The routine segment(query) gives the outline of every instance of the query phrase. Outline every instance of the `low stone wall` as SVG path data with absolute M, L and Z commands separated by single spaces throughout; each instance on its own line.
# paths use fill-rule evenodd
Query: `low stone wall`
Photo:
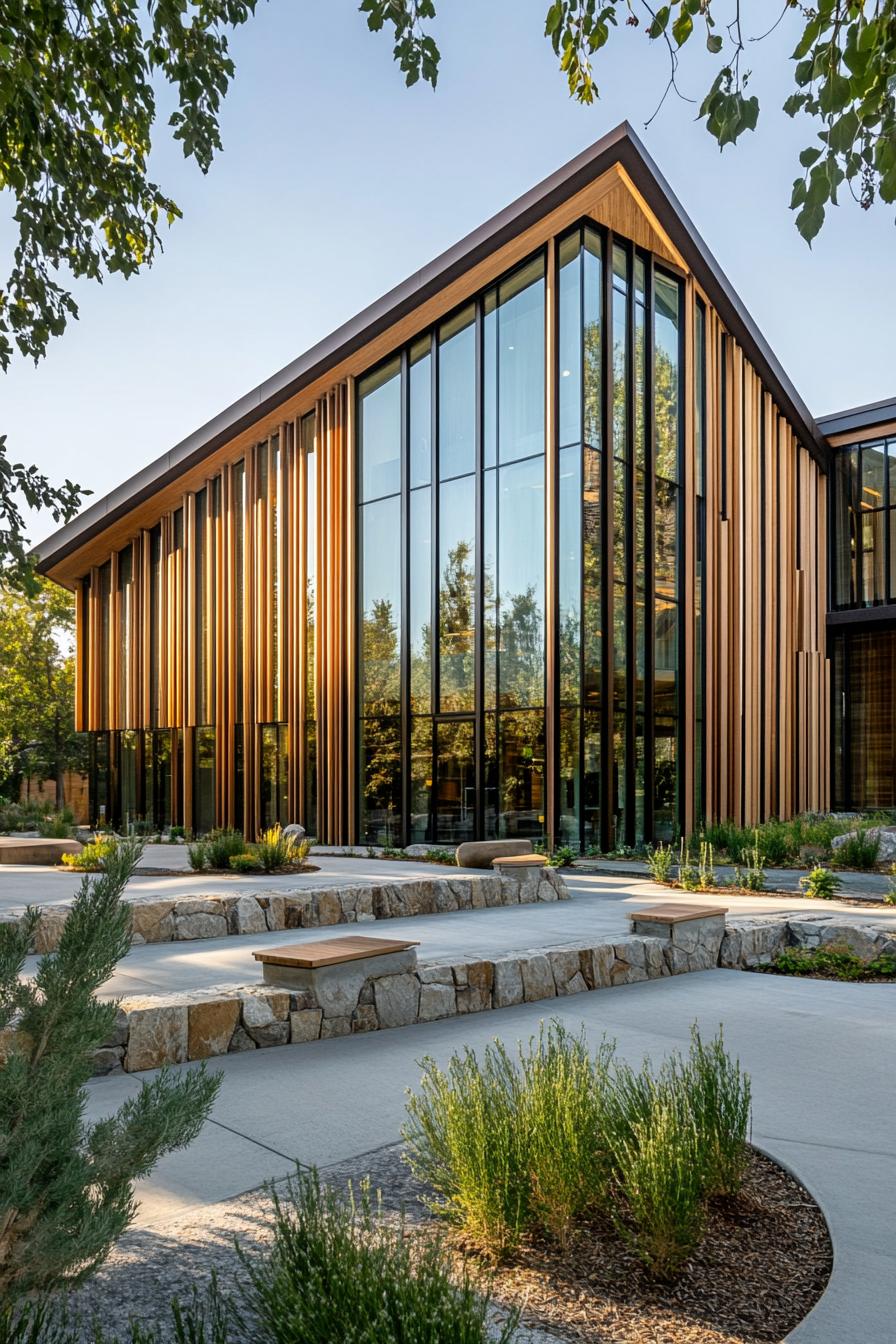
M 526 870 L 517 876 L 441 876 L 384 884 L 359 884 L 325 888 L 299 888 L 289 891 L 199 895 L 177 900 L 149 897 L 130 900 L 134 944 L 183 941 L 302 928 L 322 927 L 489 907 L 555 901 L 570 898 L 566 884 L 555 869 Z M 60 905 L 44 910 L 32 950 L 39 953 L 56 950 L 70 906 Z
M 115 1034 L 96 1057 L 96 1073 L 129 1072 L 271 1046 L 300 1043 L 425 1022 L 718 967 L 745 969 L 768 963 L 785 946 L 847 945 L 866 961 L 883 954 L 896 955 L 896 929 L 853 925 L 833 917 L 796 915 L 789 918 L 768 916 L 732 921 L 712 939 L 695 940 L 691 949 L 665 938 L 631 935 L 612 943 L 576 944 L 527 951 L 489 960 L 471 959 L 420 964 L 415 970 L 358 979 L 347 999 L 345 982 L 337 995 L 316 997 L 312 991 L 294 991 L 263 985 L 121 1000 Z

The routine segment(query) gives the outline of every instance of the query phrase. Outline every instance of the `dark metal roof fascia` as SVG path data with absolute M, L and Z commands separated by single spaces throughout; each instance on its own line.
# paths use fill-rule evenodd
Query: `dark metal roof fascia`
M 818 427 L 826 437 L 873 427 L 874 425 L 896 420 L 896 398 L 888 398 L 880 401 L 848 409 L 821 417 L 817 421 Z
M 628 123 L 623 122 L 594 144 L 233 404 L 121 485 L 89 507 L 33 549 L 41 572 L 48 570 L 244 430 L 325 374 L 328 370 L 420 306 L 489 255 L 540 220 L 618 162 L 625 168 L 729 327 L 772 390 L 794 430 L 826 470 L 830 451 L 798 394 L 681 205 Z

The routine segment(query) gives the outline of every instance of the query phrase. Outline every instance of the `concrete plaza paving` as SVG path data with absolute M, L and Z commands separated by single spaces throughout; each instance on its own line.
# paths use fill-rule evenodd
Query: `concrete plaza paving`
M 730 971 L 710 971 L 435 1023 L 275 1050 L 228 1056 L 213 1064 L 224 1076 L 212 1119 L 191 1149 L 167 1157 L 140 1187 L 138 1223 L 164 1241 L 166 1224 L 189 1209 L 225 1200 L 288 1174 L 296 1162 L 328 1167 L 397 1141 L 404 1114 L 404 1092 L 420 1080 L 419 1060 L 428 1053 L 444 1064 L 461 1045 L 480 1047 L 497 1034 L 508 1043 L 529 1038 L 544 1017 L 558 1018 L 574 1031 L 583 1025 L 593 1046 L 606 1034 L 616 1039 L 620 1053 L 632 1061 L 685 1047 L 694 1020 L 709 1034 L 723 1022 L 727 1044 L 751 1075 L 754 1089 L 754 1142 L 794 1171 L 819 1201 L 829 1221 L 835 1249 L 834 1275 L 819 1305 L 790 1337 L 797 1344 L 888 1344 L 894 1339 L 896 1255 L 891 1214 L 896 1200 L 896 1145 L 892 1123 L 893 1079 L 896 1074 L 896 1025 L 892 987 L 792 980 Z M 104 1114 L 142 1086 L 143 1075 L 101 1079 L 90 1087 L 90 1113 Z
M 637 877 L 571 872 L 564 873 L 573 899 L 557 903 L 494 908 L 391 920 L 379 926 L 385 936 L 419 941 L 418 957 L 422 960 L 492 956 L 575 941 L 622 937 L 629 932 L 629 914 L 658 900 L 693 901 L 694 896 L 670 891 Z M 254 950 L 290 942 L 313 941 L 337 932 L 358 932 L 357 926 L 346 925 L 205 940 L 144 945 L 132 948 L 104 989 L 107 995 L 151 994 L 228 985 L 247 985 L 261 980 L 260 965 L 251 957 Z M 853 921 L 896 925 L 896 906 L 864 909 L 833 902 L 810 902 L 798 898 L 731 895 L 720 898 L 732 915 L 781 912 L 841 914 Z M 327 863 L 328 880 L 358 880 L 375 869 L 372 880 L 387 881 L 415 876 L 443 875 L 448 870 L 399 862 L 332 859 Z M 267 889 L 267 881 L 255 877 L 252 891 Z M 37 958 L 30 958 L 26 970 L 33 971 Z M 364 925 L 363 932 L 377 932 L 371 925 Z

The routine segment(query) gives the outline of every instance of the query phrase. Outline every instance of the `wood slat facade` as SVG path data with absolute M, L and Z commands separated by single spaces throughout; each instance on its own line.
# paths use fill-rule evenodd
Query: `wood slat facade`
M 504 245 L 314 384 L 185 474 L 179 489 L 168 485 L 50 571 L 75 589 L 78 645 L 76 726 L 83 731 L 138 734 L 137 772 L 148 778 L 146 732 L 171 734 L 170 818 L 198 824 L 197 762 L 204 729 L 214 727 L 213 821 L 255 834 L 262 823 L 267 744 L 275 740 L 283 816 L 302 822 L 325 843 L 357 843 L 359 836 L 358 582 L 356 377 L 540 246 L 546 248 L 545 433 L 547 696 L 547 774 L 556 764 L 556 521 L 557 467 L 556 241 L 574 220 L 593 220 L 648 252 L 683 283 L 682 511 L 680 536 L 681 824 L 689 832 L 705 821 L 730 818 L 742 825 L 830 806 L 830 674 L 825 652 L 828 481 L 817 451 L 784 411 L 649 206 L 620 168 L 593 181 L 512 242 Z M 706 353 L 702 369 L 697 362 L 697 321 Z M 136 791 L 148 812 L 147 786 Z

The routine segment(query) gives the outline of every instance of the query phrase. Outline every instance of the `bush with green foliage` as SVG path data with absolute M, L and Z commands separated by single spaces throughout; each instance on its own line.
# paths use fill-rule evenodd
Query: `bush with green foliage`
M 880 838 L 878 833 L 872 833 L 869 826 L 859 828 L 835 851 L 834 860 L 838 867 L 861 870 L 870 870 L 876 867 L 880 852 Z
M 592 1058 L 583 1041 L 555 1022 L 527 1045 L 515 1063 L 500 1042 L 491 1043 L 479 1058 L 471 1049 L 453 1057 L 444 1071 L 427 1058 L 419 1092 L 409 1094 L 405 1155 L 416 1175 L 435 1191 L 431 1207 L 496 1256 L 512 1251 L 526 1233 L 539 1232 L 562 1242 L 576 1224 L 595 1213 L 611 1217 L 657 1276 L 672 1274 L 697 1243 L 707 1197 L 737 1194 L 745 1171 L 750 1118 L 750 1081 L 725 1050 L 722 1035 L 705 1045 L 695 1026 L 688 1057 L 673 1054 L 656 1074 L 647 1061 L 638 1071 L 614 1059 L 614 1048 L 605 1042 Z
M 245 850 L 245 842 L 241 832 L 231 828 L 218 828 L 211 831 L 205 836 L 189 845 L 187 851 L 189 864 L 195 871 L 228 869 L 233 856 L 242 854 Z
M 20 924 L 0 924 L 0 1031 L 7 1032 L 0 1080 L 0 1300 L 11 1301 L 21 1295 L 69 1286 L 82 1280 L 100 1265 L 134 1216 L 134 1181 L 148 1174 L 162 1155 L 190 1143 L 202 1127 L 220 1084 L 203 1069 L 173 1077 L 166 1070 L 129 1097 L 117 1112 L 92 1124 L 84 1117 L 94 1052 L 112 1035 L 118 1004 L 95 997 L 131 944 L 130 909 L 121 896 L 142 852 L 138 841 L 122 841 L 105 857 L 103 873 L 94 880 L 84 877 L 62 930 L 58 950 L 42 957 L 32 980 L 23 978 L 24 965 L 41 913 L 30 907 Z
M 746 868 L 737 867 L 735 871 L 734 886 L 757 892 L 763 892 L 766 888 L 765 857 L 759 846 L 759 832 L 757 828 L 754 832 L 755 838 L 755 845 L 746 852 Z
M 261 872 L 261 866 L 257 855 L 250 850 L 245 850 L 237 854 L 231 855 L 228 866 L 233 872 L 244 874 Z
M 49 838 L 60 839 L 71 838 L 74 833 L 74 817 L 70 808 L 66 807 L 59 811 L 50 813 L 40 818 L 37 824 L 38 834 L 43 838 Z
M 893 863 L 889 870 L 888 881 L 888 885 L 884 895 L 884 902 L 891 905 L 896 905 L 896 863 Z
M 795 976 L 808 976 L 852 982 L 885 978 L 896 978 L 896 957 L 881 955 L 865 963 L 848 946 L 832 945 L 812 949 L 800 948 L 788 948 L 779 953 L 769 965 L 756 968 L 762 971 Z
M 269 873 L 284 869 L 300 868 L 309 854 L 311 842 L 307 837 L 300 840 L 292 836 L 285 835 L 280 825 L 276 825 L 260 833 L 257 842 L 249 848 L 256 856 L 262 871 Z
M 799 879 L 799 884 L 806 898 L 831 900 L 836 899 L 838 891 L 843 884 L 833 871 L 822 866 L 815 866 L 805 875 Z
M 14 833 L 23 831 L 38 830 L 41 822 L 50 815 L 53 809 L 49 802 L 39 802 L 32 800 L 17 802 L 0 798 L 0 833 Z
M 660 843 L 655 847 L 648 847 L 646 861 L 652 879 L 659 884 L 668 884 L 671 880 L 672 869 L 674 862 L 674 853 L 671 846 Z
M 270 1254 L 247 1263 L 245 1302 L 250 1318 L 265 1322 L 265 1339 L 280 1344 L 324 1344 L 354 1340 L 382 1344 L 461 1344 L 510 1344 L 517 1323 L 513 1313 L 498 1335 L 488 1333 L 489 1295 L 476 1286 L 466 1270 L 453 1271 L 438 1239 L 406 1236 L 403 1224 L 392 1225 L 377 1217 L 369 1189 L 363 1185 L 357 1195 L 350 1188 L 347 1197 L 321 1184 L 316 1171 L 298 1173 L 288 1184 L 286 1197 L 274 1196 L 274 1233 Z
M 562 845 L 555 848 L 547 857 L 547 865 L 556 868 L 561 868 L 571 866 L 578 857 L 578 851 L 567 845 Z
M 123 846 L 127 847 L 130 842 L 120 840 L 114 836 L 97 836 L 85 845 L 78 854 L 62 854 L 62 864 L 76 871 L 88 873 L 104 871 L 110 859 L 118 853 Z M 142 844 L 139 851 L 142 853 Z

